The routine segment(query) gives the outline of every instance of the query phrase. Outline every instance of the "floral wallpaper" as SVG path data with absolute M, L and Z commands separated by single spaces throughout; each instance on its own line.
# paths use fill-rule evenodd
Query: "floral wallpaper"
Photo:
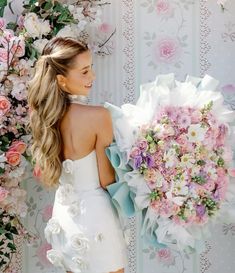
M 118 105 L 128 101 L 133 102 L 138 97 L 140 84 L 154 79 L 156 74 L 174 72 L 179 80 L 183 80 L 186 74 L 201 76 L 207 73 L 219 80 L 221 89 L 225 97 L 225 102 L 229 104 L 231 108 L 235 110 L 235 81 L 234 77 L 235 61 L 235 1 L 228 1 L 222 10 L 215 0 L 122 0 L 118 1 L 112 0 L 110 6 L 106 9 L 104 31 L 108 28 L 116 29 L 114 43 L 110 45 L 113 51 L 112 55 L 108 57 L 94 57 L 94 63 L 97 79 L 90 98 L 91 103 L 98 104 L 108 101 Z M 212 230 L 212 235 L 205 244 L 205 248 L 199 253 L 183 253 L 176 249 L 156 249 L 148 245 L 144 245 L 137 235 L 140 228 L 138 224 L 141 216 L 139 215 L 123 225 L 131 231 L 130 237 L 131 241 L 129 248 L 129 267 L 125 272 L 134 273 L 215 273 L 219 272 L 230 273 L 234 272 L 235 262 L 233 257 L 235 244 L 235 219 L 226 223 L 220 223 Z M 60 273 L 57 269 L 53 268 L 45 257 L 45 253 L 51 247 L 44 240 L 43 230 L 51 214 L 54 193 L 45 191 L 33 177 L 24 182 L 28 193 L 28 216 L 25 223 L 38 238 L 31 245 L 24 248 L 24 258 L 23 273 Z

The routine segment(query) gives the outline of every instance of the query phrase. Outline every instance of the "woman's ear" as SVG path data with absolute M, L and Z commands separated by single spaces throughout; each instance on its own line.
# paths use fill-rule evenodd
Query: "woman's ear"
M 65 88 L 66 86 L 66 79 L 63 75 L 57 74 L 59 75 L 56 75 L 58 83 L 60 87 Z

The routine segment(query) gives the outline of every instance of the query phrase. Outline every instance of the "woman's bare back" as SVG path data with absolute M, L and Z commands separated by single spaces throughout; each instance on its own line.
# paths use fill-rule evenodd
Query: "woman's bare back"
M 63 118 L 60 125 L 60 131 L 62 136 L 63 146 L 62 150 L 63 160 L 67 159 L 76 160 L 82 158 L 90 153 L 95 149 L 96 151 L 99 172 L 100 182 L 103 187 L 105 187 L 114 181 L 114 171 L 105 153 L 105 148 L 110 145 L 113 139 L 112 124 L 110 115 L 107 109 L 99 106 L 92 106 L 77 104 L 71 104 Z

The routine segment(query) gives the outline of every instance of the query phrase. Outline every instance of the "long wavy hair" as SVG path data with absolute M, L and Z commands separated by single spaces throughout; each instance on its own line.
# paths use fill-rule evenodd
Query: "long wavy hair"
M 45 47 L 41 56 L 38 60 L 35 67 L 35 73 L 33 78 L 29 84 L 28 101 L 30 109 L 30 124 L 33 140 L 31 149 L 33 158 L 33 160 L 40 169 L 41 175 L 41 180 L 45 186 L 50 187 L 57 186 L 62 167 L 62 137 L 59 129 L 61 119 L 69 106 L 67 93 L 59 86 L 57 79 L 57 75 L 61 75 L 66 76 L 69 69 L 73 68 L 75 57 L 80 54 L 88 50 L 87 46 L 71 38 L 52 38 Z

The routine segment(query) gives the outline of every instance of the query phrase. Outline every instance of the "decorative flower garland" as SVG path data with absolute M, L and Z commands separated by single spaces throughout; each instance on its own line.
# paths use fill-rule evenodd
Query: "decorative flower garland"
M 32 74 L 33 65 L 40 55 L 45 44 L 54 36 L 68 36 L 82 40 L 90 45 L 90 48 L 96 53 L 100 55 L 109 55 L 113 49 L 112 40 L 111 38 L 115 33 L 108 24 L 102 24 L 101 18 L 103 6 L 110 3 L 101 0 L 79 1 L 59 1 L 49 0 L 41 1 L 33 0 L 23 1 L 24 12 L 17 18 L 16 22 L 11 22 L 7 24 L 5 18 L 0 18 L 0 252 L 0 271 L 5 272 L 9 265 L 13 254 L 16 250 L 15 239 L 15 235 L 19 235 L 30 241 L 33 238 L 21 224 L 20 217 L 25 217 L 27 213 L 26 196 L 26 191 L 20 188 L 21 181 L 24 180 L 31 167 L 31 158 L 29 148 L 31 140 L 30 132 L 27 127 L 29 123 L 28 115 L 27 94 L 27 84 Z M 3 17 L 5 6 L 9 5 L 10 10 L 12 10 L 11 1 L 0 1 L 0 17 Z M 96 40 L 91 40 L 91 32 L 97 35 L 92 35 Z

